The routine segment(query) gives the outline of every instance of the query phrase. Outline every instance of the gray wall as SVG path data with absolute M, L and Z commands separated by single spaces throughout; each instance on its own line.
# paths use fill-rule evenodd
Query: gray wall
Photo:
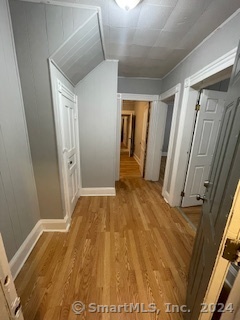
M 158 95 L 162 92 L 161 89 L 162 81 L 159 79 L 148 79 L 120 77 L 118 79 L 118 93 L 126 93 L 141 94 L 145 94 Z
M 170 132 L 172 120 L 173 108 L 173 104 L 169 104 L 168 106 L 166 122 L 164 137 L 163 148 L 162 147 L 162 152 L 167 152 L 168 150 L 169 140 L 170 136 Z
M 0 3 L 0 92 L 0 190 L 0 229 L 9 261 L 31 231 L 40 218 L 36 188 L 33 171 L 23 105 L 22 96 L 17 65 L 16 61 L 15 50 L 13 46 L 13 38 L 10 19 L 8 15 L 7 0 L 2 0 Z
M 118 63 L 115 61 L 105 61 L 96 68 L 84 79 L 76 86 L 76 92 L 78 96 L 79 110 L 79 124 L 80 136 L 82 185 L 83 188 L 108 187 L 115 187 L 115 163 L 116 141 L 117 98 L 117 81 Z
M 75 9 L 64 7 L 10 0 L 11 13 L 19 68 L 28 129 L 35 177 L 37 187 L 41 216 L 41 218 L 63 218 L 62 211 L 60 185 L 58 169 L 57 151 L 51 94 L 48 64 L 48 58 L 69 36 L 75 30 L 92 14 L 92 10 Z
M 228 90 L 230 79 L 231 78 L 227 79 L 226 79 L 210 86 L 209 86 L 206 88 L 205 89 L 218 91 L 223 92 L 227 92 Z

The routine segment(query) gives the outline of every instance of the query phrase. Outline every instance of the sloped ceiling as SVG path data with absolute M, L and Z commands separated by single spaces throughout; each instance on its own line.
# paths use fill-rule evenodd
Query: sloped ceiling
M 72 34 L 51 57 L 51 59 L 57 66 L 68 78 L 75 85 L 80 81 L 91 71 L 100 63 L 104 60 L 104 51 L 103 51 L 101 35 L 99 25 L 97 11 L 79 28 Z
M 119 60 L 119 76 L 161 78 L 165 75 L 204 39 L 240 7 L 240 0 L 144 0 L 134 9 L 128 12 L 121 9 L 116 5 L 115 0 L 76 0 L 79 4 L 100 6 L 102 9 L 102 15 L 104 30 L 104 34 L 106 53 L 106 58 Z M 71 2 L 74 0 L 66 0 Z

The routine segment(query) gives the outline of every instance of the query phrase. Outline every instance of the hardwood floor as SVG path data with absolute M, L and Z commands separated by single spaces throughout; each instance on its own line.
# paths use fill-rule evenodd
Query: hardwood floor
M 141 175 L 139 165 L 135 159 L 133 158 L 135 157 L 129 157 L 129 155 L 127 154 L 121 154 L 120 157 L 120 180 L 121 178 L 132 177 L 141 177 Z
M 21 298 L 25 320 L 112 319 L 110 320 L 137 319 L 177 320 L 184 319 L 180 313 L 165 313 L 165 302 L 180 305 L 185 303 L 186 281 L 194 237 L 194 233 L 178 211 L 170 208 L 160 195 L 160 187 L 158 183 L 148 182 L 140 178 L 126 178 L 117 183 L 117 197 L 82 197 L 78 202 L 72 220 L 70 231 L 66 233 L 44 233 L 40 238 L 16 280 L 17 291 Z M 108 305 L 130 303 L 144 303 L 146 309 L 149 303 L 155 303 L 161 311 L 160 315 L 145 313 L 95 313 L 85 312 L 81 315 L 75 315 L 72 310 L 72 303 L 79 300 L 86 304 L 93 303 Z
M 202 206 L 193 206 L 191 207 L 181 208 L 181 209 L 188 218 L 196 228 L 197 228 L 200 221 L 201 215 Z

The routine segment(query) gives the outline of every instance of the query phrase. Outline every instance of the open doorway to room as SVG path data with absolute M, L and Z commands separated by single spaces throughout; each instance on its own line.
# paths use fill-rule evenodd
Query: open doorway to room
M 176 95 L 172 96 L 166 100 L 162 101 L 167 105 L 167 112 L 165 128 L 163 143 L 162 147 L 162 151 L 160 167 L 159 181 L 158 181 L 162 188 L 164 184 L 165 173 L 166 169 L 166 165 L 168 157 L 168 152 L 169 144 L 171 129 L 172 120 L 174 104 L 175 96 Z
M 120 178 L 129 177 L 144 177 L 145 171 L 146 158 L 147 144 L 149 121 L 150 109 L 150 103 L 146 101 L 137 101 L 123 100 L 122 104 L 121 117 L 121 126 L 120 163 Z
M 232 67 L 232 66 L 223 71 L 193 86 L 194 89 L 198 91 L 198 96 L 197 103 L 195 107 L 195 118 L 192 133 L 191 144 L 188 161 L 187 170 L 186 170 L 184 187 L 181 195 L 182 199 L 180 209 L 193 228 L 197 229 L 201 217 L 202 207 L 205 191 L 209 183 L 208 178 L 217 141 L 219 129 L 221 122 L 226 95 L 228 90 Z

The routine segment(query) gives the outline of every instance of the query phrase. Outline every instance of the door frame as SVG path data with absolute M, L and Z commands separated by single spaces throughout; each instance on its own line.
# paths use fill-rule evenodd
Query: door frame
M 176 151 L 173 148 L 173 144 L 176 131 L 177 115 L 179 107 L 180 99 L 181 84 L 180 83 L 175 86 L 169 90 L 160 95 L 148 95 L 140 94 L 122 93 L 118 93 L 117 100 L 117 112 L 116 141 L 116 156 L 115 161 L 116 165 L 115 180 L 118 181 L 120 176 L 120 144 L 121 136 L 120 132 L 121 124 L 121 114 L 122 104 L 123 100 L 138 101 L 144 101 L 153 103 L 153 108 L 151 108 L 147 148 L 147 153 L 145 169 L 145 175 L 144 179 L 147 180 L 158 181 L 159 177 L 160 166 L 161 156 L 161 148 L 156 147 L 160 143 L 158 143 L 161 138 L 158 134 L 158 127 L 159 112 L 160 106 L 163 102 L 161 101 L 175 95 L 174 106 L 175 112 L 173 115 L 173 121 L 172 121 L 170 137 L 171 141 L 169 140 L 170 145 L 170 149 L 169 158 L 171 159 Z M 170 205 L 174 194 L 170 194 L 169 199 L 167 195 L 166 199 Z M 169 167 L 168 169 L 168 175 L 165 177 L 168 178 L 169 172 Z M 171 184 L 174 183 L 173 179 L 171 179 Z M 172 184 L 171 186 L 171 193 L 173 189 Z
M 184 84 L 182 103 L 179 118 L 179 125 L 177 134 L 176 147 L 173 165 L 172 177 L 171 182 L 172 189 L 171 190 L 172 197 L 171 201 L 171 206 L 180 206 L 181 202 L 181 193 L 184 187 L 186 170 L 187 170 L 189 151 L 190 153 L 191 140 L 194 123 L 195 115 L 195 108 L 192 107 L 197 103 L 198 95 L 198 90 L 193 89 L 193 86 L 200 82 L 205 80 L 210 77 L 220 72 L 229 67 L 233 66 L 237 50 L 237 47 L 227 53 L 201 69 L 197 72 L 190 76 L 185 79 Z
M 172 119 L 170 131 L 169 142 L 167 156 L 166 168 L 165 169 L 163 185 L 162 191 L 162 195 L 167 202 L 172 206 L 173 200 L 173 185 L 175 182 L 173 179 L 173 175 L 172 173 L 169 189 L 169 193 L 167 190 L 168 181 L 170 176 L 170 170 L 171 160 L 174 161 L 176 146 L 174 150 L 174 139 L 176 134 L 177 128 L 177 115 L 178 115 L 180 99 L 181 85 L 179 82 L 178 84 L 160 95 L 160 99 L 163 103 L 168 99 L 172 97 L 174 97 L 174 101 Z
M 120 151 L 121 135 L 120 131 L 121 125 L 121 116 L 123 100 L 136 101 L 143 101 L 157 103 L 159 102 L 159 95 L 148 95 L 142 94 L 122 93 L 118 93 L 117 96 L 117 111 L 116 138 L 116 142 L 115 163 L 115 180 L 119 182 L 120 176 Z M 147 161 L 150 162 L 154 161 L 153 157 L 150 157 L 150 158 L 146 160 L 146 168 L 147 166 Z M 151 172 L 149 172 L 149 176 L 151 176 Z M 151 129 L 151 125 L 149 129 L 150 131 Z M 151 144 L 150 140 L 149 141 Z
M 78 109 L 78 98 L 76 94 L 68 89 L 54 73 L 53 65 L 51 59 L 49 59 L 50 78 L 51 82 L 52 92 L 53 106 L 55 127 L 57 146 L 58 164 L 60 181 L 61 193 L 61 197 L 63 208 L 64 217 L 67 219 L 67 223 L 70 223 L 72 214 L 69 211 L 68 204 L 66 198 L 68 193 L 67 188 L 67 182 L 65 177 L 65 173 L 64 158 L 62 150 L 63 143 L 62 142 L 61 125 L 59 107 L 59 99 L 60 91 L 64 91 L 66 95 L 69 95 L 74 101 L 76 108 L 76 141 L 77 163 L 78 185 L 78 197 L 80 197 L 82 184 L 81 179 L 80 156 L 79 132 Z

